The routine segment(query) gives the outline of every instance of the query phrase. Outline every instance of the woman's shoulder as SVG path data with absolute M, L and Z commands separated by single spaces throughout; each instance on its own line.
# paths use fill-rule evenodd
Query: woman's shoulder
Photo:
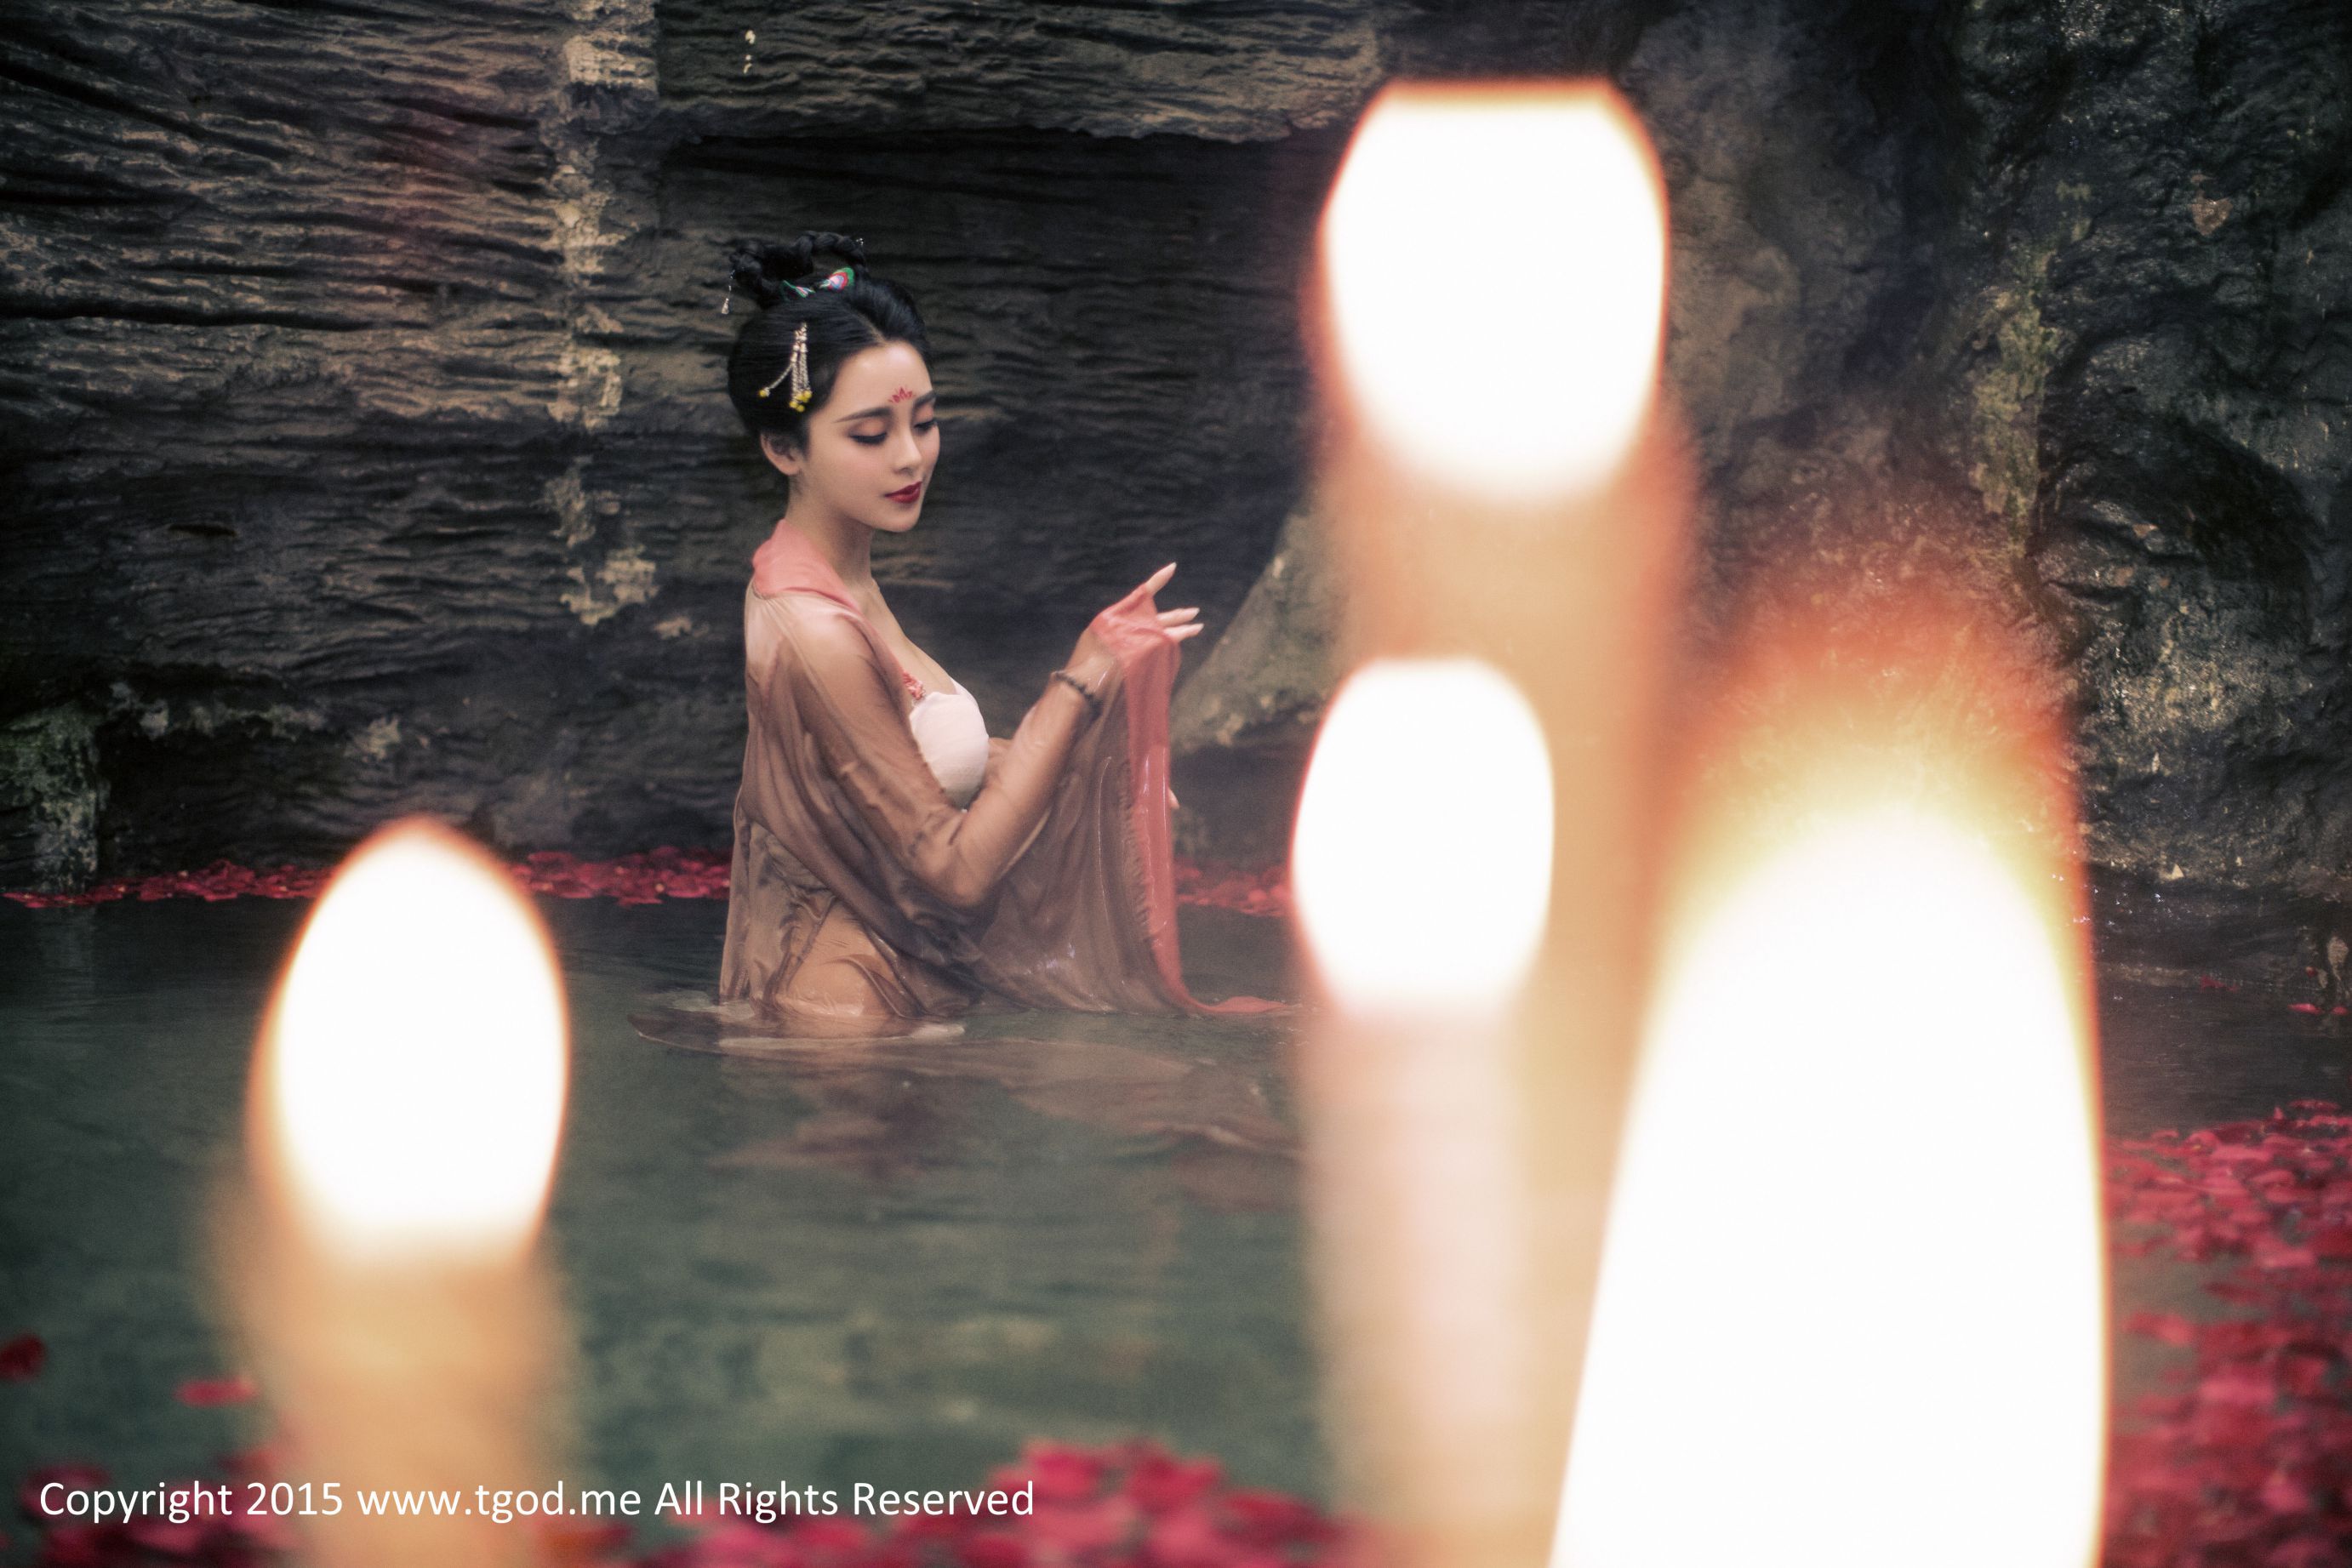
M 817 596 L 848 610 L 856 608 L 836 573 L 798 531 L 779 521 L 770 537 L 753 551 L 751 591 L 762 598 L 782 598 L 789 592 Z
M 785 584 L 764 590 L 758 577 L 746 583 L 746 609 L 764 608 L 775 612 L 812 618 L 838 618 L 853 622 L 863 619 L 856 609 L 840 599 L 819 589 L 802 584 Z
M 745 604 L 747 617 L 761 618 L 788 626 L 796 636 L 807 636 L 837 643 L 865 642 L 865 620 L 855 611 L 819 592 L 793 588 L 772 594 L 761 593 L 755 585 L 747 588 Z
M 863 665 L 888 673 L 886 660 L 863 616 L 821 593 L 794 589 L 772 595 L 761 594 L 754 585 L 746 593 L 747 644 L 756 657 L 763 651 L 769 657 L 791 662 L 823 674 Z

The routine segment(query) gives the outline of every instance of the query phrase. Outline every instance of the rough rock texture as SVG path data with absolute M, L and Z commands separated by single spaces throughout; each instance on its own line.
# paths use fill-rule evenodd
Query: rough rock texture
M 1180 847 L 1196 855 L 1260 865 L 1287 857 L 1290 818 L 1285 809 L 1303 775 L 1320 715 L 1343 674 L 1334 643 L 1343 591 L 1321 533 L 1326 524 L 1310 496 L 1284 524 L 1270 560 L 1221 637 L 1180 689 L 1171 712 L 1171 744 L 1181 766 L 1182 810 L 1175 819 Z
M 1667 372 L 1700 440 L 1709 501 L 1695 633 L 1701 643 L 1791 577 L 1854 593 L 1860 603 L 1923 568 L 1958 577 L 1990 622 L 2048 651 L 2053 691 L 2079 715 L 2077 763 L 2096 860 L 2126 873 L 2352 895 L 2352 10 L 2328 4 L 2032 4 L 1962 0 L 1828 7 L 1689 5 L 1647 26 L 1620 75 L 1656 136 L 1670 184 L 1675 251 Z M 1215 692 L 1215 706 L 1246 708 L 1252 692 Z
M 2083 758 L 2103 856 L 2160 875 L 2352 888 L 2352 12 L 2338 4 L 2221 4 L 1980 7 L 1956 40 L 1969 100 L 1982 119 L 1983 163 L 2001 174 L 1979 187 L 1969 227 L 1994 237 L 1970 278 L 1989 299 L 1995 370 L 1979 396 L 1979 432 L 2017 405 L 2016 441 L 1980 443 L 1990 487 L 2022 526 L 2033 570 L 2075 653 L 2084 713 Z
M 1241 600 L 1296 492 L 1300 373 L 1291 325 L 1300 234 L 1340 143 L 1330 131 L 1237 144 L 1229 105 L 1251 100 L 1264 132 L 1335 114 L 1328 81 L 1305 82 L 1284 111 L 1287 35 L 1327 78 L 1360 47 L 1331 48 L 1311 6 L 1289 28 L 1223 30 L 1217 6 L 1169 7 L 1161 33 L 1185 82 L 1236 67 L 1202 137 L 1150 136 L 1189 112 L 1139 86 L 1128 119 L 1064 81 L 1105 141 L 965 93 L 910 129 L 855 122 L 820 138 L 707 99 L 720 78 L 713 19 L 650 5 L 284 8 L 204 3 L 109 16 L 65 10 L 16 18 L 1 37 L 0 255 L 5 257 L 0 453 L 14 498 L 0 653 L 0 883 L 51 883 L 212 858 L 329 855 L 393 811 L 444 810 L 510 849 L 723 841 L 741 744 L 739 603 L 749 553 L 782 504 L 723 399 L 722 358 L 741 317 L 719 314 L 725 240 L 835 225 L 860 231 L 930 310 L 950 410 L 940 499 L 883 570 L 904 621 L 1009 725 L 1093 611 L 1171 555 L 1213 615 Z M 815 16 L 802 43 L 921 87 L 921 68 L 890 53 L 907 14 L 870 37 L 846 5 Z M 1068 74 L 1108 46 L 1077 24 L 1121 11 L 1053 7 Z M 682 105 L 660 99 L 657 64 L 688 84 Z
M 863 234 L 931 316 L 948 427 L 940 487 L 919 531 L 878 563 L 900 617 L 1007 727 L 1090 612 L 1164 559 L 1223 636 L 1179 699 L 1187 842 L 1196 852 L 1271 853 L 1328 675 L 1311 667 L 1330 618 L 1314 553 L 1297 304 L 1316 212 L 1356 112 L 1389 75 L 1602 70 L 1620 78 L 1652 123 L 1672 185 L 1676 244 L 1669 374 L 1699 437 L 1709 496 L 1702 634 L 1793 557 L 1870 580 L 1957 558 L 1993 613 L 2049 643 L 2072 678 L 2098 853 L 2118 867 L 2320 889 L 2352 887 L 2352 728 L 2344 658 L 2352 590 L 2351 391 L 2352 15 L 2332 0 L 1103 0 L 1052 5 L 649 0 L 301 5 L 181 0 L 129 8 L 14 7 L 0 32 L 0 466 L 15 503 L 0 580 L 0 885 L 54 884 L 229 856 L 325 858 L 395 810 L 446 811 L 507 848 L 601 852 L 723 839 L 741 737 L 737 618 L 745 559 L 782 502 L 720 392 L 722 242 L 831 226 Z M 1440 221 L 1418 266 L 1443 266 L 1464 242 Z
M 1258 141 L 1345 124 L 1381 74 L 1380 10 L 1350 0 L 1294 0 L 1272 5 L 974 5 L 971 0 L 921 0 L 882 6 L 857 0 L 755 0 L 748 5 L 700 2 L 663 5 L 661 69 L 665 99 L 695 131 L 740 138 L 865 135 L 1017 126 L 1126 137 L 1161 133 L 1226 141 Z

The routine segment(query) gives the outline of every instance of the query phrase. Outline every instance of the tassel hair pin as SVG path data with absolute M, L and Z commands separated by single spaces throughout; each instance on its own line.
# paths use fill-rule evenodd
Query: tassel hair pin
M 758 397 L 768 398 L 773 389 L 789 378 L 792 390 L 788 405 L 794 413 L 803 411 L 812 398 L 807 371 L 808 323 L 803 322 L 795 329 L 793 346 L 787 366 L 774 380 L 758 391 Z

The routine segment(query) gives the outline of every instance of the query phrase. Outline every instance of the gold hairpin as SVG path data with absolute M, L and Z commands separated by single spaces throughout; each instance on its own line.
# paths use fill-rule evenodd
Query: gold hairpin
M 788 405 L 795 413 L 807 407 L 811 395 L 806 366 L 808 323 L 803 322 L 796 329 L 793 347 L 787 366 L 776 378 L 758 392 L 760 398 L 767 398 L 774 387 L 790 378 L 793 391 Z

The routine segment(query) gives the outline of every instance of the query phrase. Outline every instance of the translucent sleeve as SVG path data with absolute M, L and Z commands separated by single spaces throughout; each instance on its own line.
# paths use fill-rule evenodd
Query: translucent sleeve
M 1056 682 L 1029 711 L 1011 740 L 994 746 L 984 784 L 966 809 L 954 807 L 924 761 L 876 647 L 857 623 L 845 616 L 815 618 L 797 629 L 790 668 L 793 698 L 821 760 L 882 852 L 895 857 L 924 891 L 952 909 L 970 912 L 984 904 L 1041 828 L 1087 713 L 1083 699 Z

